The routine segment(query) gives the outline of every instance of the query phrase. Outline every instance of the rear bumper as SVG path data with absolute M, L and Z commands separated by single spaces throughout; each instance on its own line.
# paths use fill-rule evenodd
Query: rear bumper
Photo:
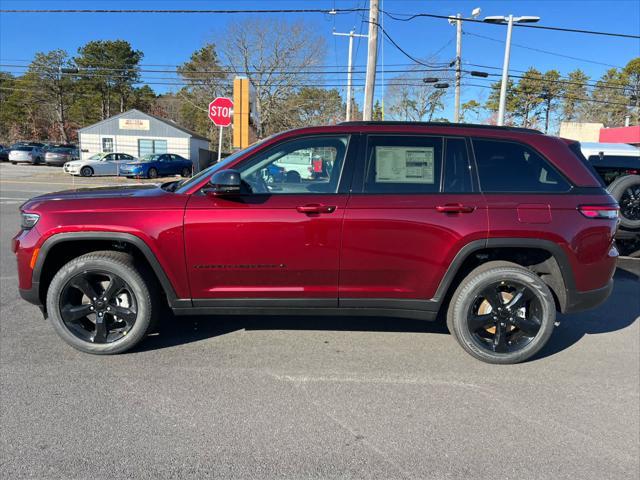
M 576 290 L 567 290 L 567 298 L 566 307 L 563 313 L 575 313 L 594 308 L 606 301 L 613 289 L 614 281 L 612 278 L 605 286 L 598 289 L 581 292 Z

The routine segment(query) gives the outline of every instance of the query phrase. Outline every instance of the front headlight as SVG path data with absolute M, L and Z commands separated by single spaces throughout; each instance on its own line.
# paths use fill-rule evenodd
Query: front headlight
M 24 230 L 28 230 L 34 227 L 38 221 L 40 217 L 38 214 L 21 212 L 21 228 Z

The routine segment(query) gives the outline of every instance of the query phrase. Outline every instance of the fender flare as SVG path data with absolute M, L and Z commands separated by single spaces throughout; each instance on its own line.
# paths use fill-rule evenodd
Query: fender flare
M 88 232 L 71 232 L 54 234 L 46 240 L 42 245 L 32 273 L 32 288 L 39 290 L 41 272 L 49 252 L 56 245 L 69 241 L 88 240 L 119 241 L 131 244 L 140 250 L 152 268 L 162 287 L 170 304 L 174 304 L 177 298 L 174 288 L 157 258 L 145 241 L 139 237 L 130 233 L 103 231 L 92 231 Z
M 566 301 L 568 292 L 576 290 L 572 269 L 566 253 L 558 244 L 548 240 L 541 239 L 519 238 L 501 237 L 499 238 L 490 238 L 483 240 L 475 240 L 464 245 L 458 252 L 449 266 L 438 287 L 433 299 L 439 303 L 443 300 L 453 280 L 463 264 L 474 252 L 485 249 L 498 248 L 533 248 L 545 250 L 554 258 L 558 265 L 560 275 L 564 283 L 564 292 L 555 292 L 560 298 L 562 306 Z

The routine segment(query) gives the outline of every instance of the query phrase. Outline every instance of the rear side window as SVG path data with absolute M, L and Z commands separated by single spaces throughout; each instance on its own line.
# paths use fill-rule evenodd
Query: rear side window
M 439 137 L 413 136 L 370 136 L 368 140 L 367 157 L 364 193 L 393 193 L 401 194 L 424 193 L 435 193 L 440 191 L 443 138 Z
M 466 142 L 464 139 L 452 138 L 447 138 L 445 145 L 445 158 L 443 191 L 447 193 L 468 193 L 473 191 L 470 165 L 467 150 Z
M 539 154 L 532 149 L 520 143 L 504 141 L 473 139 L 473 145 L 480 182 L 481 191 L 489 192 L 567 192 L 570 188 L 570 184 Z

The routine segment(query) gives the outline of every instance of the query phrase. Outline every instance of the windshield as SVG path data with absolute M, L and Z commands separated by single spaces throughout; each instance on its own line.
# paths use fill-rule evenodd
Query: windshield
M 90 157 L 89 156 L 89 160 L 98 160 L 104 155 L 100 153 L 97 154 L 95 154 Z
M 50 150 L 53 153 L 71 153 L 72 149 L 70 148 L 61 147 L 57 147 Z
M 138 160 L 141 162 L 149 162 L 156 161 L 159 159 L 160 155 L 161 154 L 148 154 L 143 156 Z
M 268 137 L 251 145 L 245 149 L 236 152 L 217 163 L 201 171 L 193 177 L 182 182 L 175 190 L 176 193 L 184 193 L 192 186 L 200 181 L 204 177 L 212 175 L 216 171 L 223 169 L 240 157 L 256 149 L 272 137 Z

